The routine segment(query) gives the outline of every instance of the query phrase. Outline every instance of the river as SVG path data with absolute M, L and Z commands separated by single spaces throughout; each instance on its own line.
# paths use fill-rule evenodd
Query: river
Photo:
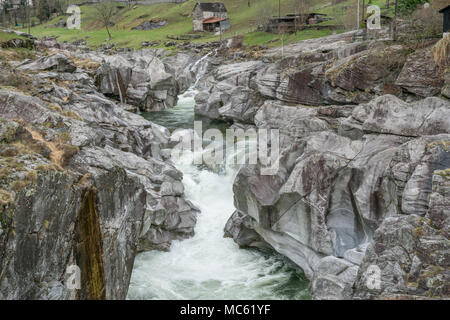
M 177 299 L 250 299 L 311 299 L 308 290 L 308 281 L 302 271 L 285 258 L 275 253 L 265 253 L 250 249 L 240 249 L 231 239 L 223 237 L 223 229 L 228 219 L 234 211 L 232 185 L 238 168 L 228 167 L 219 173 L 194 165 L 182 158 L 174 164 L 182 173 L 186 197 L 200 209 L 194 237 L 183 241 L 174 241 L 169 252 L 152 251 L 139 254 L 136 258 L 127 299 L 162 299 L 166 300 Z M 194 116 L 194 90 L 190 89 L 180 97 L 177 106 L 168 110 L 142 114 L 146 119 L 167 127 L 172 131 L 179 128 L 193 128 Z

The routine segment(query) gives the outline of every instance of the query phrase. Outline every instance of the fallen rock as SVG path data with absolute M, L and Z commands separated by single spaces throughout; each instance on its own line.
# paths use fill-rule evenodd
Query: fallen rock
M 97 71 L 95 78 L 98 87 L 101 92 L 107 94 L 112 95 L 119 98 L 121 102 L 127 102 L 138 106 L 143 111 L 148 111 L 163 110 L 171 107 L 175 105 L 177 101 L 177 95 L 179 91 L 174 76 L 167 72 L 165 66 L 158 57 L 132 53 L 127 56 L 116 55 L 110 57 L 106 57 L 104 62 Z

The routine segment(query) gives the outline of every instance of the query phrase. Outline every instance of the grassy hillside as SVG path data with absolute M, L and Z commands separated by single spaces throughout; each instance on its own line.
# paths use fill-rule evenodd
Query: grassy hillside
M 25 37 L 19 36 L 15 34 L 6 32 L 0 31 L 0 62 L 6 62 L 14 60 L 21 60 L 34 57 L 34 55 L 32 51 L 28 49 L 24 48 L 3 48 L 3 42 L 13 39 L 26 39 Z M 5 86 L 5 82 L 11 81 L 14 85 L 16 79 L 6 79 L 0 75 L 0 86 Z
M 13 33 L 5 32 L 4 31 L 0 31 L 0 41 L 7 41 L 13 39 L 26 39 L 25 37 L 19 36 Z
M 192 21 L 191 12 L 197 0 L 190 0 L 182 4 L 157 4 L 148 6 L 138 5 L 135 9 L 126 6 L 118 10 L 113 20 L 115 25 L 110 29 L 112 36 L 111 42 L 119 46 L 127 47 L 140 48 L 142 42 L 159 40 L 163 43 L 168 40 L 167 35 L 176 36 L 192 32 Z M 263 32 L 256 31 L 256 27 L 262 15 L 278 15 L 278 1 L 272 0 L 250 0 L 251 6 L 247 6 L 247 1 L 241 0 L 222 0 L 227 7 L 232 27 L 223 34 L 226 39 L 235 35 L 244 35 L 244 43 L 252 45 L 260 45 L 265 44 L 272 46 L 310 38 L 326 36 L 334 32 L 330 30 L 310 30 L 300 31 L 295 34 L 282 36 Z M 66 41 L 70 42 L 84 38 L 90 46 L 98 46 L 105 42 L 107 35 L 106 31 L 102 27 L 95 9 L 93 5 L 83 5 L 81 8 L 82 30 L 69 30 L 54 27 L 60 18 L 66 20 L 67 16 L 56 17 L 44 24 L 32 28 L 31 33 L 36 36 L 57 36 L 59 41 Z M 130 29 L 149 19 L 161 19 L 169 21 L 168 25 L 155 30 L 143 31 Z M 331 4 L 331 0 L 316 0 L 314 11 L 326 13 L 332 17 L 340 13 Z M 281 0 L 282 14 L 293 13 L 293 0 Z M 216 40 L 220 37 L 210 33 L 201 33 L 202 37 L 193 42 L 202 42 Z M 338 6 L 349 5 L 353 0 L 348 0 Z M 375 2 L 383 2 L 386 0 L 375 0 Z M 327 23 L 339 23 L 338 19 L 334 22 Z

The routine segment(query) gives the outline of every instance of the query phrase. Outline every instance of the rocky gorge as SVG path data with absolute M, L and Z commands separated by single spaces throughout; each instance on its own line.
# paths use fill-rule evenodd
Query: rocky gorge
M 9 88 L 0 90 L 1 140 L 1 208 L 0 249 L 1 255 L 0 299 L 125 299 L 136 253 L 143 250 L 168 250 L 172 240 L 186 238 L 193 235 L 198 210 L 183 196 L 182 174 L 167 161 L 167 147 L 170 135 L 167 129 L 125 110 L 131 106 L 117 103 L 101 94 L 95 85 L 97 62 L 81 55 L 76 57 L 68 52 L 59 50 L 46 54 L 34 61 L 19 62 L 15 72 L 4 64 L 2 72 L 9 72 L 11 77 L 20 77 L 18 81 L 29 84 L 24 88 Z M 69 290 L 64 284 L 67 267 L 74 264 L 80 266 L 82 287 L 77 291 Z M 100 91 L 109 89 L 119 87 L 107 87 L 104 81 L 99 84 Z M 165 73 L 162 81 L 176 81 Z M 154 64 L 163 65 L 154 55 Z M 110 64 L 107 57 L 103 66 Z
M 210 73 L 205 90 L 196 96 L 196 111 L 206 117 L 234 122 L 237 126 L 278 129 L 281 135 L 280 169 L 277 175 L 267 176 L 260 173 L 261 165 L 247 165 L 240 170 L 233 187 L 236 211 L 225 226 L 225 235 L 232 238 L 242 247 L 259 247 L 264 243 L 289 258 L 302 268 L 310 281 L 314 299 L 372 299 L 448 297 L 450 244 L 446 226 L 450 212 L 448 204 L 450 156 L 449 152 L 450 110 L 445 80 L 446 71 L 438 68 L 433 59 L 432 45 L 415 51 L 389 41 L 376 41 L 355 42 L 352 33 L 287 45 L 280 57 L 280 49 L 270 50 L 260 60 L 221 65 Z M 379 285 L 371 287 L 373 267 L 379 275 Z
M 184 51 L 172 54 L 160 49 L 149 49 L 111 54 L 68 49 L 54 43 L 34 42 L 41 49 L 35 59 L 2 64 L 3 74 L 19 77 L 20 86 L 2 86 L 0 93 L 0 271 L 0 299 L 122 299 L 126 297 L 136 253 L 150 250 L 170 250 L 172 241 L 193 237 L 199 209 L 186 198 L 182 174 L 169 159 L 170 131 L 134 113 L 169 109 L 177 104 L 178 97 L 196 82 L 195 115 L 242 128 L 267 128 L 280 130 L 280 169 L 275 176 L 261 175 L 261 164 L 242 166 L 233 182 L 234 208 L 223 232 L 242 248 L 269 248 L 286 257 L 303 270 L 310 283 L 313 299 L 401 299 L 448 298 L 450 294 L 450 220 L 450 114 L 448 70 L 434 63 L 432 45 L 417 49 L 387 40 L 359 41 L 351 32 L 250 53 L 241 48 L 204 49 L 203 56 Z M 67 267 L 74 264 L 81 267 L 82 288 L 74 292 L 64 285 Z M 374 266 L 379 274 L 379 285 L 368 286 Z

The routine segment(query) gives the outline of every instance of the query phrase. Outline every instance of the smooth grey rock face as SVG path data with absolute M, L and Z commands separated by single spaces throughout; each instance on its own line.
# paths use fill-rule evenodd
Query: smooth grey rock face
M 254 221 L 251 217 L 238 211 L 235 211 L 227 223 L 224 229 L 224 236 L 232 238 L 240 247 L 256 247 L 260 249 L 267 249 L 268 245 L 257 232 L 253 229 Z
M 173 165 L 163 159 L 162 150 L 167 148 L 170 136 L 167 129 L 126 111 L 97 91 L 90 76 L 81 69 L 69 74 L 60 72 L 53 67 L 49 73 L 40 68 L 31 74 L 41 95 L 40 99 L 12 91 L 0 90 L 1 129 L 0 136 L 11 135 L 4 128 L 13 127 L 15 134 L 12 138 L 34 140 L 24 127 L 13 119 L 22 119 L 26 125 L 41 133 L 45 141 L 53 141 L 63 134 L 68 143 L 79 148 L 61 171 L 50 169 L 36 169 L 51 167 L 51 155 L 20 158 L 26 170 L 37 170 L 37 182 L 21 191 L 11 193 L 16 204 L 14 214 L 8 224 L 0 227 L 1 270 L 5 270 L 0 281 L 0 297 L 6 299 L 125 299 L 136 252 L 144 250 L 168 250 L 172 240 L 192 237 L 198 209 L 184 199 L 184 188 L 181 181 L 182 175 Z M 83 280 L 82 289 L 77 293 L 65 287 L 64 278 L 67 266 L 73 264 L 80 265 Z M 161 73 L 159 78 L 153 78 L 156 84 L 171 77 Z M 64 88 L 58 85 L 57 80 L 68 81 Z M 11 179 L 17 179 L 11 173 Z M 115 57 L 116 62 L 122 59 Z
M 235 213 L 227 224 L 226 230 L 237 242 L 247 246 L 254 246 L 250 241 L 241 241 L 244 235 L 256 239 L 255 231 L 278 252 L 288 257 L 303 269 L 310 280 L 314 299 L 348 299 L 361 297 L 360 293 L 354 293 L 352 287 L 356 280 L 360 265 L 367 269 L 365 262 L 367 255 L 371 255 L 371 245 L 387 219 L 406 214 L 426 214 L 430 209 L 429 197 L 442 201 L 442 196 L 432 194 L 431 178 L 434 171 L 450 167 L 449 153 L 444 149 L 449 137 L 450 126 L 441 118 L 432 114 L 446 114 L 450 106 L 446 100 L 431 98 L 408 104 L 393 96 L 387 95 L 375 99 L 369 103 L 352 108 L 339 115 L 331 108 L 316 108 L 285 106 L 275 101 L 266 101 L 258 110 L 255 116 L 255 123 L 258 128 L 276 128 L 280 130 L 282 151 L 280 170 L 276 176 L 260 176 L 259 166 L 246 166 L 241 169 L 234 183 L 235 205 L 239 213 L 239 221 Z M 394 264 L 390 267 L 382 265 L 383 272 L 401 275 L 398 265 Z M 332 131 L 334 126 L 345 125 L 345 135 L 339 135 Z M 348 135 L 348 128 L 359 130 L 358 135 Z M 246 220 L 251 221 L 251 229 L 239 222 Z M 416 259 L 413 267 L 418 270 L 422 262 Z M 345 272 L 333 270 L 340 265 L 345 265 Z M 364 295 L 367 289 L 362 288 L 363 297 L 372 298 L 377 295 Z M 444 219 L 439 205 L 439 222 Z M 441 246 L 440 238 L 432 241 Z M 439 263 L 443 264 L 446 258 L 442 257 Z M 406 292 L 403 287 L 398 292 Z
M 198 115 L 204 116 L 211 119 L 217 119 L 219 116 L 219 108 L 221 108 L 222 104 L 221 94 L 219 93 L 208 94 L 207 92 L 199 92 L 195 97 L 195 103 L 196 101 L 195 109 L 195 113 Z
M 262 102 L 259 93 L 248 88 L 252 78 L 255 76 L 256 72 L 264 66 L 264 63 L 257 61 L 248 61 L 244 62 L 221 65 L 214 70 L 212 83 L 209 83 L 206 90 L 201 90 L 196 96 L 195 113 L 213 119 L 225 119 L 248 123 L 253 123 L 255 114 Z
M 251 73 L 259 69 L 265 65 L 259 61 L 248 61 L 239 63 L 223 65 L 217 68 L 215 72 L 216 76 L 215 77 L 219 82 L 223 80 L 227 80 L 227 82 L 232 82 L 236 85 L 243 84 L 247 82 Z
M 431 96 L 444 92 L 443 82 L 434 63 L 424 63 L 430 60 L 430 48 L 411 54 L 404 46 L 387 44 L 376 40 L 363 43 L 353 42 L 354 32 L 286 45 L 283 49 L 268 49 L 263 58 L 264 64 L 258 65 L 252 61 L 229 64 L 210 71 L 205 77 L 206 89 L 196 96 L 196 113 L 215 119 L 232 120 L 234 128 L 254 125 L 258 128 L 278 129 L 280 133 L 280 171 L 274 176 L 262 176 L 260 164 L 244 166 L 239 172 L 233 186 L 236 211 L 226 225 L 225 234 L 243 246 L 256 246 L 258 235 L 273 248 L 299 265 L 311 280 L 311 287 L 314 299 L 349 299 L 357 296 L 352 288 L 369 246 L 386 219 L 413 214 L 424 216 L 431 210 L 430 199 L 442 200 L 441 196 L 433 193 L 432 180 L 435 171 L 450 167 L 448 152 L 439 147 L 449 141 L 450 126 L 449 105 L 447 100 Z M 421 260 L 415 259 L 413 269 L 416 274 L 423 264 Z M 442 208 L 436 209 L 439 223 L 444 227 Z M 399 266 L 394 264 L 388 271 L 400 275 Z M 345 270 L 334 271 L 332 267 L 345 265 Z
M 312 279 L 311 286 L 313 293 L 313 299 L 320 300 L 337 300 L 350 299 L 352 295 L 352 286 L 356 278 L 358 270 L 357 266 L 343 259 L 340 259 L 332 256 L 328 256 L 321 259 L 316 266 L 316 270 Z
M 369 112 L 362 125 L 362 129 L 365 131 L 386 134 L 392 134 L 404 136 L 411 136 L 413 137 L 427 135 L 435 135 L 443 133 L 447 133 L 450 126 L 450 103 L 443 99 L 431 97 L 414 103 L 408 104 L 396 97 L 391 95 L 387 95 L 375 99 L 368 104 Z
M 344 259 L 345 259 L 356 265 L 360 265 L 364 257 L 366 248 L 368 246 L 363 246 L 363 248 L 359 247 L 347 250 L 344 254 Z
M 34 62 L 29 63 L 18 67 L 18 70 L 23 71 L 33 71 L 50 70 L 54 70 L 58 72 L 70 72 L 68 73 L 75 72 L 76 68 L 75 64 L 71 61 L 69 57 L 61 53 L 58 53 L 53 55 L 44 57 Z
M 164 65 L 167 72 L 175 77 L 176 82 L 180 93 L 185 92 L 195 81 L 195 75 L 191 72 L 191 67 L 199 58 L 191 54 L 190 54 L 180 52 L 173 55 L 163 58 L 162 61 Z
M 3 276 L 0 285 L 0 298 L 5 299 L 35 299 L 44 298 L 49 295 L 57 299 L 66 299 L 70 298 L 70 292 L 61 281 L 66 271 L 66 267 L 74 262 L 73 252 L 74 232 L 77 214 L 80 209 L 80 190 L 72 186 L 77 182 L 71 177 L 61 173 L 49 173 L 39 177 L 37 183 L 38 187 L 26 192 L 22 192 L 16 196 L 16 205 L 12 219 L 8 224 L 14 231 L 14 237 L 2 222 L 2 232 L 0 236 L 2 253 L 0 264 Z M 52 293 L 48 284 L 53 281 L 57 281 L 58 291 Z
M 317 115 L 317 110 L 313 108 L 282 105 L 268 99 L 259 109 L 255 116 L 255 123 L 257 127 L 266 128 L 273 128 L 280 129 L 280 134 L 291 137 L 301 137 L 309 134 L 313 132 L 318 132 L 326 130 L 329 128 L 327 122 L 318 118 Z
M 441 76 L 439 69 L 435 63 L 431 47 L 430 47 L 416 51 L 409 56 L 400 74 L 395 83 L 408 91 L 421 97 L 427 97 L 435 95 L 439 92 L 443 82 Z
M 162 110 L 173 107 L 177 102 L 177 95 L 188 88 L 193 79 L 189 66 L 193 61 L 192 56 L 184 54 L 178 54 L 172 57 L 161 57 L 157 51 L 144 50 L 140 52 L 134 52 L 122 55 L 104 56 L 104 60 L 99 68 L 96 72 L 96 83 L 99 91 L 105 94 L 113 96 L 122 102 L 126 102 L 137 106 L 143 111 L 155 111 Z

